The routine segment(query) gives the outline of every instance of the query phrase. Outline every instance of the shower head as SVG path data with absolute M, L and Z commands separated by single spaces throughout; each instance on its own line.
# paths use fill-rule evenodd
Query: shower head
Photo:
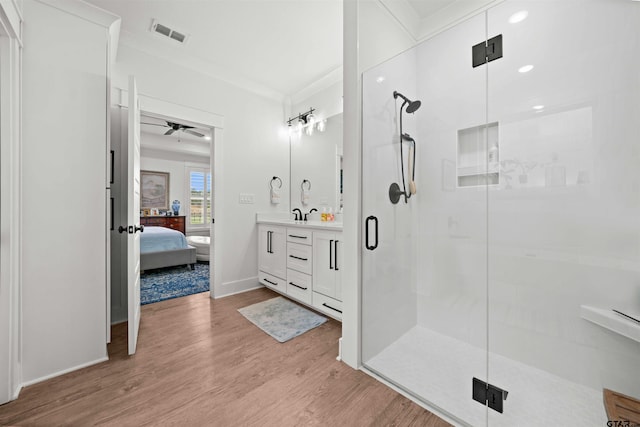
M 403 99 L 404 101 L 403 105 L 408 104 L 406 111 L 408 113 L 413 113 L 419 109 L 422 103 L 418 100 L 414 101 L 409 100 L 407 97 L 396 91 L 394 91 L 393 95 L 396 99 L 399 97 Z

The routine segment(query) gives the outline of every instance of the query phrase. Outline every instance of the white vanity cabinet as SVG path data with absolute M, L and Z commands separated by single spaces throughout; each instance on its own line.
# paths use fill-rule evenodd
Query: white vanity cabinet
M 312 303 L 312 274 L 313 258 L 312 235 L 311 230 L 289 227 L 287 231 L 287 295 L 309 305 Z
M 341 299 L 342 281 L 341 277 L 342 261 L 342 233 L 338 226 L 332 225 L 289 224 L 283 225 L 267 223 L 259 223 L 259 282 L 264 285 L 301 303 L 305 304 L 338 320 L 342 319 L 342 304 Z
M 342 249 L 342 232 L 336 232 L 314 231 L 313 236 L 314 257 L 313 268 L 313 306 L 319 310 L 336 317 L 341 318 L 342 310 L 341 297 L 342 285 L 342 274 L 341 269 L 343 265 Z
M 264 224 L 260 224 L 258 228 L 259 232 L 259 252 L 258 256 L 259 270 L 259 282 L 278 291 L 285 292 L 286 288 L 287 252 L 286 227 Z

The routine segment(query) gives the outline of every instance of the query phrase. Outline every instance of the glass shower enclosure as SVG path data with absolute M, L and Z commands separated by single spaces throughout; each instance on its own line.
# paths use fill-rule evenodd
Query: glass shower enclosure
M 640 291 L 640 3 L 628 0 L 514 1 L 507 0 L 363 73 L 363 131 L 362 359 L 364 367 L 462 424 L 507 426 L 572 425 L 606 426 L 608 418 L 603 401 L 603 389 L 640 399 L 640 319 Z M 415 195 L 392 202 L 391 183 L 408 189 L 411 155 L 415 154 Z M 394 90 L 422 104 L 414 113 L 400 112 L 405 101 L 394 94 Z M 400 137 L 400 115 L 405 136 Z

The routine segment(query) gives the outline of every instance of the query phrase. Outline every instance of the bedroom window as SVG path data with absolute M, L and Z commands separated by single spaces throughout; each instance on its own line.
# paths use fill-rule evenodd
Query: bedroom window
M 187 216 L 188 224 L 190 228 L 208 228 L 211 218 L 211 174 L 207 168 L 188 167 L 189 189 L 189 200 Z

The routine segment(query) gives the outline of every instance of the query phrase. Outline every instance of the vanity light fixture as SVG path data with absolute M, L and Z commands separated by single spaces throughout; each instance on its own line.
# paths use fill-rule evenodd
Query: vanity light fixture
M 289 118 L 287 121 L 290 130 L 293 122 L 295 125 L 296 131 L 301 132 L 303 128 L 308 128 L 306 129 L 312 128 L 315 122 L 315 118 L 313 114 L 314 109 L 310 108 L 309 110 L 303 113 L 300 113 L 296 116 Z M 313 131 L 311 129 L 311 134 Z

